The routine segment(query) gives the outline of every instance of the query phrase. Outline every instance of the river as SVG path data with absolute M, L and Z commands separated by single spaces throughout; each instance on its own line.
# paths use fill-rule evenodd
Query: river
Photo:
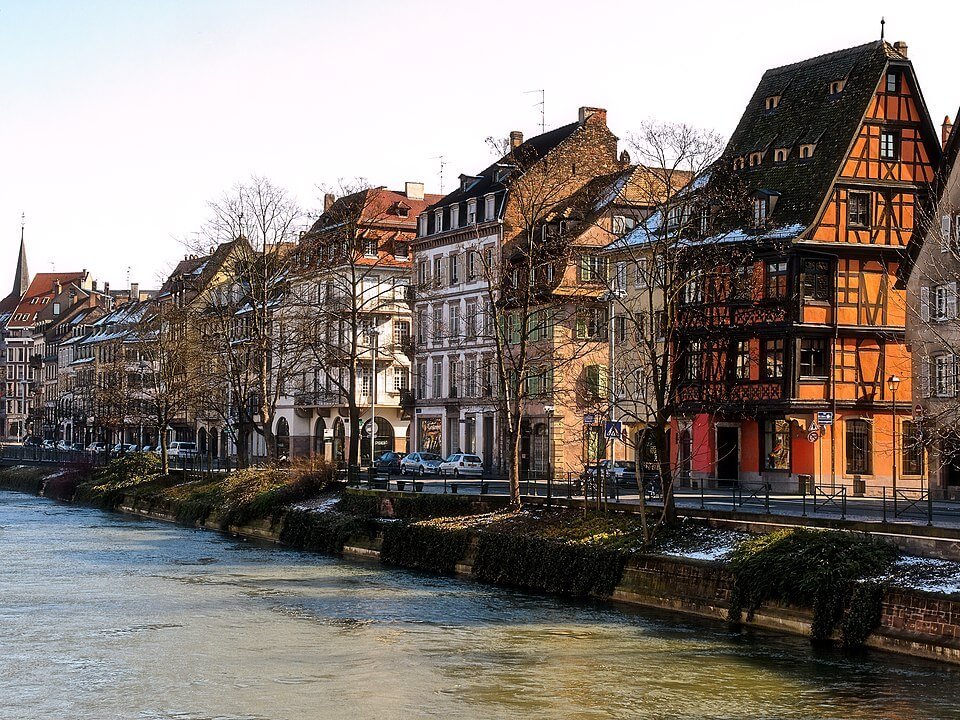
M 223 720 L 440 717 L 445 720 L 483 718 L 960 718 L 955 697 L 960 670 L 877 653 L 852 655 L 812 648 L 806 639 L 729 631 L 726 627 L 672 615 L 530 596 L 456 579 L 429 576 L 252 543 L 213 533 L 60 504 L 21 494 L 0 491 L 0 718 Z

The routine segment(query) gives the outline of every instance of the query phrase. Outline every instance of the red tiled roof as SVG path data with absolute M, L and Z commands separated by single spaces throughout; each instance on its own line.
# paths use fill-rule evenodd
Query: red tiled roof
M 71 273 L 38 273 L 33 278 L 26 293 L 13 311 L 7 327 L 28 327 L 34 324 L 37 315 L 43 308 L 50 297 L 54 295 L 54 290 L 57 280 L 63 285 L 82 282 L 85 272 L 75 272 Z

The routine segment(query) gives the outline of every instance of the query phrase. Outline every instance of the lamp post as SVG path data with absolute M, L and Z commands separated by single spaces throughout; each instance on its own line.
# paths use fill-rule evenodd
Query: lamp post
M 371 469 L 376 459 L 375 454 L 376 424 L 376 398 L 377 384 L 376 363 L 378 348 L 379 333 L 375 325 L 369 329 L 368 334 L 371 351 L 371 398 L 370 402 L 371 406 L 370 435 Z
M 896 375 L 891 375 L 887 381 L 888 388 L 892 394 L 893 412 L 892 410 L 893 433 L 893 450 L 892 473 L 892 481 L 894 513 L 896 519 L 897 505 L 897 474 L 898 436 L 896 399 L 896 395 L 901 379 Z

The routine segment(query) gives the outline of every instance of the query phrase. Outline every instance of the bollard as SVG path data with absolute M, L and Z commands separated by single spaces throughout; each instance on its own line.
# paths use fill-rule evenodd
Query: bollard
M 885 523 L 887 522 L 886 491 L 886 486 L 883 486 L 882 491 L 882 522 Z
M 928 519 L 927 526 L 932 526 L 933 524 L 932 520 L 933 516 L 932 511 L 932 494 L 928 486 L 927 495 L 927 509 Z
M 765 512 L 768 516 L 770 513 L 769 499 L 770 493 L 770 484 L 766 482 L 764 486 L 765 494 Z

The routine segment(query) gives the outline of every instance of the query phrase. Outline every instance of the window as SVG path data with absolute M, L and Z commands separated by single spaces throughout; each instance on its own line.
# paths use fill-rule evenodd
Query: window
M 635 265 L 635 288 L 639 289 L 645 287 L 648 281 L 648 258 L 644 257 L 636 258 Z
M 421 260 L 418 264 L 418 283 L 421 288 L 427 287 L 428 282 L 428 264 L 426 260 Z
M 846 80 L 838 80 L 830 83 L 829 91 L 830 95 L 836 95 L 844 91 L 845 85 Z
M 477 220 L 477 202 L 476 198 L 472 198 L 467 201 L 467 224 L 471 225 L 476 224 Z
M 495 196 L 491 194 L 485 197 L 484 214 L 484 220 L 489 221 L 493 220 L 495 216 Z
M 418 232 L 421 237 L 427 235 L 428 216 L 427 213 L 422 213 L 418 218 L 419 228 Z
M 855 228 L 870 228 L 870 221 L 871 197 L 869 193 L 863 192 L 850 192 L 848 196 L 848 226 Z
M 862 419 L 850 419 L 845 422 L 846 473 L 852 475 L 872 475 L 872 448 L 871 427 L 869 421 Z
M 434 342 L 438 342 L 442 340 L 444 334 L 443 319 L 443 309 L 441 305 L 440 307 L 435 307 L 433 313 L 433 338 Z
M 766 97 L 764 106 L 767 111 L 771 111 L 777 108 L 781 100 L 781 96 L 777 95 L 778 96 L 770 96 Z
M 780 299 L 786 297 L 787 293 L 787 261 L 768 261 L 765 265 L 765 284 L 764 297 L 767 299 Z
M 466 306 L 465 320 L 466 322 L 466 337 L 469 339 L 476 338 L 477 334 L 477 305 L 476 301 L 467 301 Z
M 690 276 L 687 280 L 683 287 L 683 292 L 681 298 L 683 304 L 690 305 L 701 304 L 703 301 L 703 286 L 702 279 L 697 276 Z
M 711 222 L 711 212 L 709 207 L 702 207 L 700 210 L 700 218 L 699 233 L 701 237 L 705 237 L 709 234 Z
M 955 380 L 956 376 L 955 361 L 955 356 L 951 354 L 937 356 L 933 358 L 934 369 L 933 386 L 935 396 L 940 397 L 953 397 L 955 394 Z
M 734 346 L 734 377 L 738 380 L 750 380 L 750 340 L 737 340 Z
M 378 244 L 376 239 L 368 239 L 363 240 L 363 252 L 364 256 L 369 257 L 377 257 L 378 253 Z
M 451 229 L 455 229 L 460 226 L 459 219 L 459 211 L 460 209 L 459 204 L 450 206 L 450 225 Z
M 828 348 L 826 338 L 801 338 L 800 345 L 800 377 L 826 377 L 828 373 Z
M 459 256 L 454 254 L 448 257 L 449 273 L 449 279 L 450 285 L 454 285 L 460 283 L 459 268 Z
M 409 389 L 409 372 L 407 368 L 399 366 L 393 366 L 393 390 L 396 392 Z
M 372 391 L 372 374 L 370 366 L 365 365 L 360 368 L 360 394 L 363 396 L 369 396 Z
M 904 420 L 901 425 L 902 453 L 902 475 L 923 475 L 924 469 L 924 452 L 919 424 L 912 420 Z
M 433 377 L 432 394 L 434 398 L 438 398 L 442 397 L 442 385 L 443 379 L 442 375 L 443 365 L 442 357 L 433 358 Z
M 880 135 L 880 158 L 886 160 L 897 160 L 899 153 L 899 132 L 891 130 L 883 130 Z
M 831 281 L 829 261 L 823 260 L 804 259 L 802 265 L 802 285 L 803 297 L 805 301 L 818 301 L 829 302 Z
M 683 371 L 683 378 L 688 381 L 694 381 L 700 379 L 703 365 L 703 355 L 701 341 L 691 341 L 688 345 L 684 354 Z
M 466 266 L 467 280 L 473 280 L 477 275 L 477 252 L 473 250 L 468 250 L 466 254 Z
M 605 279 L 605 265 L 604 258 L 596 255 L 582 255 L 580 261 L 580 280 L 583 282 L 603 282 Z
M 621 261 L 616 263 L 613 287 L 613 292 L 618 295 L 622 295 L 626 292 L 627 280 L 627 267 L 626 263 Z
M 393 342 L 396 347 L 402 347 L 409 340 L 410 334 L 410 323 L 407 321 L 395 320 L 393 324 Z
M 459 377 L 459 365 L 458 361 L 451 359 L 448 363 L 448 395 L 450 398 L 454 398 L 458 397 L 459 389 L 459 385 L 458 381 Z
M 606 337 L 606 324 L 607 314 L 605 308 L 594 308 L 581 309 L 577 314 L 575 324 L 575 337 L 578 339 L 593 339 L 598 340 Z
M 477 359 L 474 357 L 468 357 L 465 362 L 463 395 L 469 397 L 476 397 L 478 388 L 478 374 Z
M 417 339 L 419 344 L 422 344 L 426 342 L 427 332 L 427 320 L 426 311 L 420 308 L 417 312 L 416 322 L 417 324 Z
M 409 244 L 406 242 L 401 242 L 399 241 L 394 244 L 394 257 L 398 259 L 407 259 L 409 256 Z
M 784 372 L 784 339 L 767 339 L 763 341 L 763 359 L 764 377 L 768 379 L 782 379 Z
M 452 302 L 449 307 L 449 336 L 452 338 L 459 338 L 460 334 L 460 307 L 459 302 Z
M 759 197 L 753 199 L 753 224 L 754 228 L 762 228 L 767 223 L 769 208 L 769 203 L 767 197 Z
M 956 319 L 957 315 L 957 286 L 955 282 L 951 282 L 943 285 L 935 286 L 933 289 L 934 300 L 933 307 L 932 319 L 936 321 L 943 321 Z
M 791 452 L 791 437 L 789 421 L 780 419 L 766 420 L 764 424 L 764 470 L 790 470 Z
M 435 232 L 439 233 L 443 231 L 443 209 L 437 209 L 434 214 L 435 218 Z
M 787 162 L 789 155 L 789 150 L 781 148 L 775 150 L 774 159 L 775 163 L 780 164 Z
M 761 164 L 763 157 L 763 153 L 759 152 L 754 152 L 749 155 L 749 166 L 753 167 Z
M 750 265 L 738 265 L 733 270 L 731 281 L 730 298 L 734 301 L 748 301 L 752 299 L 753 293 L 753 267 Z
M 805 144 L 800 146 L 800 159 L 804 160 L 813 157 L 815 151 L 816 145 L 814 144 Z
M 427 394 L 426 388 L 427 380 L 427 367 L 426 363 L 420 363 L 417 367 L 417 393 L 418 399 L 426 398 Z
M 626 329 L 627 328 L 626 317 L 622 316 L 616 316 L 613 318 L 614 330 L 614 335 L 616 343 L 625 343 L 627 334 Z
M 596 398 L 606 398 L 608 394 L 608 370 L 606 366 L 600 365 L 590 365 L 584 368 L 584 377 L 586 388 L 586 393 L 589 397 Z
M 632 230 L 636 227 L 636 219 L 632 217 L 620 215 L 614 215 L 612 222 L 612 230 L 614 234 L 620 236 Z
M 745 162 L 743 157 L 738 157 L 734 159 L 733 164 L 734 170 L 741 170 L 744 168 Z
M 442 256 L 437 256 L 433 258 L 433 270 L 432 277 L 434 285 L 438 288 L 442 283 Z
M 899 93 L 899 82 L 900 78 L 899 73 L 892 71 L 888 71 L 886 75 L 886 93 Z

